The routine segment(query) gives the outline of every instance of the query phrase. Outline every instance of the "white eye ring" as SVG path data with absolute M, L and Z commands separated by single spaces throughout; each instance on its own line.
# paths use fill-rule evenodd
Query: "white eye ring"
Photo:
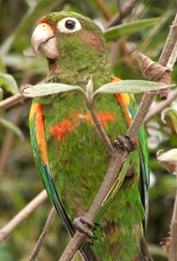
M 57 23 L 57 28 L 60 32 L 65 33 L 71 33 L 79 31 L 82 28 L 80 23 L 76 18 L 72 17 L 68 17 L 63 19 Z

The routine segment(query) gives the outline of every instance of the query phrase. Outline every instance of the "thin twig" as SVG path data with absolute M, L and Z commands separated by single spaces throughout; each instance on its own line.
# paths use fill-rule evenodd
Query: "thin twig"
M 176 49 L 177 41 L 176 43 L 177 35 L 177 13 L 176 15 L 173 22 L 172 23 L 169 34 L 168 35 L 165 45 L 165 46 L 162 51 L 160 58 L 160 64 L 163 66 L 169 67 L 171 70 L 176 61 L 177 53 L 177 51 L 176 50 L 174 54 L 174 49 Z
M 101 137 L 104 142 L 110 153 L 114 151 L 114 149 L 110 140 L 105 131 L 105 130 L 102 125 L 98 117 L 96 112 L 95 111 L 93 106 L 92 105 L 90 109 L 89 109 L 93 120 L 98 131 Z
M 16 105 L 20 103 L 21 102 L 23 102 L 26 98 L 24 97 L 19 93 L 15 95 L 4 100 L 0 102 L 0 109 L 7 109 Z
M 54 220 L 56 216 L 56 211 L 54 207 L 52 207 L 52 209 L 50 211 L 45 224 L 41 234 L 40 234 L 39 238 L 37 242 L 29 259 L 29 261 L 35 261 L 37 258 L 39 254 L 41 248 L 46 238 L 50 228 L 53 223 Z
M 122 23 L 122 20 L 128 16 L 132 11 L 137 1 L 135 0 L 130 0 L 126 3 L 125 3 L 120 11 L 120 13 L 119 13 L 109 22 L 107 27 L 111 27 Z
M 47 199 L 47 194 L 45 190 L 44 190 L 40 193 L 29 203 L 18 213 L 1 229 L 0 230 L 0 242 L 3 242 L 17 226 L 26 218 L 40 205 Z
M 7 159 L 9 155 L 10 150 L 14 140 L 14 134 L 11 130 L 7 130 L 3 141 L 2 147 L 0 153 L 0 176 L 2 176 L 4 168 L 7 162 Z M 22 107 L 20 107 L 16 109 L 15 113 L 13 113 L 13 117 L 11 121 L 13 124 L 18 125 L 20 119 L 22 114 Z
M 171 225 L 170 240 L 169 257 L 169 261 L 176 261 L 177 259 L 177 190 L 176 192 L 176 196 L 174 206 L 172 218 Z
M 155 96 L 154 94 L 145 94 L 143 97 L 139 110 L 137 114 L 128 131 L 128 133 L 129 137 L 133 140 L 136 135 L 137 135 L 137 131 L 140 127 L 143 122 L 144 119 L 150 107 Z
M 89 221 L 93 221 L 96 213 L 97 213 L 97 209 L 99 209 L 106 196 L 113 185 L 122 165 L 125 159 L 125 158 L 128 154 L 127 152 L 120 150 L 113 154 L 107 173 L 101 186 L 86 216 L 91 220 Z M 144 119 L 147 113 L 148 109 L 151 105 L 154 97 L 155 97 L 155 94 L 145 94 L 143 98 L 142 103 L 138 112 L 135 118 L 128 131 L 128 135 L 129 134 L 131 139 L 133 140 L 137 137 L 138 130 Z M 82 243 L 86 238 L 86 236 L 78 232 L 76 232 L 74 236 L 70 241 L 62 255 L 59 260 L 60 261 L 69 261 L 72 259 L 76 252 L 80 247 Z M 168 57 L 172 55 L 173 50 L 171 50 L 171 52 L 167 52 L 163 51 L 164 54 L 161 56 L 159 63 L 163 60 L 165 60 L 165 57 L 162 56 L 168 53 Z M 169 80 L 170 80 L 167 74 L 165 72 L 165 77 L 163 74 L 162 77 L 165 84 L 169 84 Z M 177 36 L 176 34 L 176 38 L 172 36 L 173 41 L 177 42 Z M 166 44 L 164 48 L 168 48 L 168 44 L 167 46 Z M 167 64 L 163 64 L 164 66 Z
M 105 0 L 96 0 L 97 5 L 98 5 L 101 10 L 103 14 L 106 19 L 106 20 L 110 20 L 112 16 L 112 15 L 109 9 L 108 8 L 108 7 L 104 1 Z
M 177 58 L 177 44 L 176 40 L 177 38 L 177 13 L 176 15 L 173 22 L 172 23 L 171 28 L 170 26 L 170 31 L 165 44 L 165 47 L 162 52 L 160 58 L 160 64 L 169 68 L 170 69 L 172 69 Z M 169 89 L 165 90 L 164 90 L 161 95 L 161 98 L 165 99 L 168 97 Z
M 167 100 L 161 102 L 158 104 L 157 105 L 155 108 L 150 110 L 147 115 L 144 122 L 146 123 L 154 117 L 162 112 L 163 110 L 164 109 L 171 104 L 171 102 L 175 100 L 177 97 L 177 89 L 176 89 L 172 91 L 171 91 L 168 97 L 168 99 L 165 99 Z

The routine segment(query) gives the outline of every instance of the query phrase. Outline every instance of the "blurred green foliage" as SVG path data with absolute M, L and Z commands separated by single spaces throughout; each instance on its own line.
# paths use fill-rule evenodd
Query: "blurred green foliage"
M 0 87 L 5 87 L 3 90 L 3 98 L 9 97 L 15 91 L 14 78 L 19 86 L 23 83 L 36 83 L 46 75 L 47 69 L 47 65 L 41 57 L 31 58 L 24 56 L 23 51 L 27 52 L 30 47 L 30 37 L 35 23 L 39 17 L 51 11 L 58 11 L 64 9 L 79 12 L 92 18 L 106 26 L 107 22 L 103 11 L 96 0 L 58 0 L 54 1 L 44 0 L 0 0 L 0 43 Z M 0 112 L 1 121 L 0 122 L 1 131 L 0 138 L 0 215 L 0 227 L 2 227 L 37 194 L 43 189 L 40 179 L 35 166 L 29 141 L 28 122 L 28 114 L 30 105 L 30 101 L 25 101 L 21 109 L 15 108 Z M 159 18 L 156 23 L 151 24 L 143 30 L 142 22 L 137 22 L 135 27 L 131 30 L 129 25 L 129 32 L 123 38 L 111 35 L 115 42 L 109 43 L 108 48 L 113 69 L 116 75 L 124 79 L 135 79 L 142 78 L 136 71 L 131 59 L 131 51 L 136 49 L 145 53 L 154 60 L 157 60 L 164 44 L 169 30 L 169 27 L 174 16 L 177 5 L 174 0 L 165 1 L 165 0 L 142 0 L 137 2 L 132 12 L 124 21 L 128 25 L 143 19 Z M 153 176 L 150 192 L 150 200 L 149 223 L 147 231 L 147 236 L 150 243 L 158 247 L 161 240 L 168 235 L 170 220 L 172 212 L 175 192 L 176 188 L 175 177 L 171 176 L 167 172 L 156 160 L 156 153 L 159 149 L 168 150 L 177 147 L 177 139 L 173 127 L 169 124 L 163 124 L 158 115 L 150 122 L 147 125 L 149 137 L 150 165 Z M 28 260 L 37 239 L 42 229 L 51 206 L 49 202 L 47 201 L 17 227 L 5 242 L 0 245 L 0 261 L 23 260 Z M 56 260 L 63 249 L 67 238 L 65 230 L 57 220 L 55 220 L 47 239 L 40 253 L 39 260 Z M 119 12 L 126 1 L 104 0 L 108 10 L 112 17 Z M 2 76 L 4 72 L 10 74 L 13 78 L 6 78 L 6 83 L 2 82 Z M 176 83 L 177 75 L 177 66 L 175 66 L 173 72 L 173 82 Z M 156 254 L 155 260 L 166 260 L 165 257 Z M 11 83 L 7 82 L 11 79 Z

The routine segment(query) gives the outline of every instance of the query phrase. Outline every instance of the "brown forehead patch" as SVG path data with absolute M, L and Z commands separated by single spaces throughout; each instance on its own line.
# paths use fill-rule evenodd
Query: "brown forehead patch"
M 38 24 L 44 23 L 49 24 L 49 22 L 47 18 L 45 17 L 42 18 L 37 21 L 37 25 Z
M 88 30 L 83 30 L 82 33 L 84 41 L 91 47 L 93 47 L 97 49 L 103 50 L 104 49 L 103 42 L 98 35 L 93 32 L 87 31 Z

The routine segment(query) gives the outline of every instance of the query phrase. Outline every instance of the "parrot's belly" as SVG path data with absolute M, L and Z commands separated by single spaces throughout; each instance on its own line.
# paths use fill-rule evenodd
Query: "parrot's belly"
M 74 103 L 74 96 L 69 95 L 65 100 L 60 99 L 52 104 L 44 106 L 44 115 L 46 120 L 45 127 L 46 125 L 47 146 L 49 166 L 52 173 L 56 180 L 59 194 L 67 210 L 67 213 L 72 217 L 87 211 L 93 200 L 102 182 L 108 168 L 110 156 L 108 150 L 100 137 L 89 112 L 86 110 L 83 99 L 77 99 L 77 104 Z M 123 134 L 127 127 L 127 123 L 120 108 L 113 97 L 109 97 L 104 102 L 104 98 L 98 101 L 97 111 L 97 115 L 110 138 L 112 142 L 118 134 Z
M 91 117 L 84 107 L 78 107 L 74 108 L 69 106 L 62 111 L 59 108 L 54 121 L 46 122 L 47 142 L 49 165 L 56 182 L 56 186 L 61 200 L 68 215 L 72 219 L 87 212 L 103 180 L 109 165 L 110 156 L 96 129 Z M 94 242 L 93 247 L 95 254 L 103 256 L 103 260 L 132 261 L 130 257 L 138 255 L 140 230 L 136 224 L 140 224 L 142 217 L 142 209 L 138 189 L 139 156 L 136 150 L 132 155 L 131 165 L 133 171 L 138 173 L 129 178 L 127 178 L 121 190 L 110 204 L 97 222 L 100 226 L 95 233 L 97 238 Z M 112 142 L 118 134 L 123 134 L 128 126 L 125 118 L 121 109 L 113 99 L 106 99 L 107 104 L 104 104 L 104 98 L 98 105 L 97 110 L 97 114 Z M 46 107 L 46 114 L 52 110 Z M 126 245 L 131 245 L 131 249 L 126 249 Z M 125 245 L 127 240 L 132 242 Z M 57 107 L 62 108 L 62 104 Z

